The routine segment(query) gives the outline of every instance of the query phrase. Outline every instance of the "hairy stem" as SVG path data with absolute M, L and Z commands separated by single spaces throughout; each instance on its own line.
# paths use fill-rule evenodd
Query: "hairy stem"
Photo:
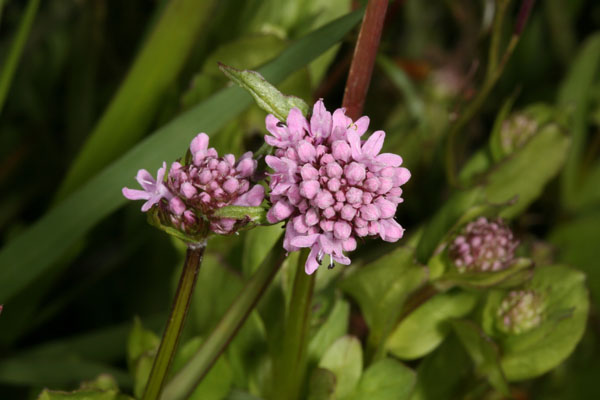
M 274 389 L 272 399 L 298 400 L 306 372 L 306 353 L 308 342 L 308 332 L 311 308 L 316 272 L 311 275 L 305 273 L 305 264 L 308 254 L 308 249 L 303 249 L 298 261 L 290 305 L 286 317 L 281 353 L 281 357 L 277 360 L 274 372 Z
M 346 108 L 346 114 L 354 120 L 359 118 L 362 113 L 367 92 L 369 87 L 376 56 L 379 45 L 387 8 L 388 4 L 388 0 L 369 0 L 361 26 L 350 69 L 346 84 L 342 106 Z
M 175 297 L 166 327 L 150 374 L 149 379 L 142 398 L 144 400 L 154 400 L 158 399 L 161 393 L 169 367 L 175 353 L 190 304 L 205 249 L 205 242 L 199 245 L 188 247 L 182 273 L 179 282 Z

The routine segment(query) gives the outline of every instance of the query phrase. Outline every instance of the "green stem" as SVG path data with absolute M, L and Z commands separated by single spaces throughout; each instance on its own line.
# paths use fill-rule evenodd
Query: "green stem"
M 24 14 L 20 21 L 17 33 L 13 41 L 8 54 L 0 72 L 0 113 L 1 113 L 17 67 L 20 59 L 32 25 L 39 7 L 40 0 L 30 0 L 28 3 Z M 3 1 L 0 5 L 0 12 L 3 5 Z
M 495 4 L 494 21 L 489 52 L 486 79 L 492 76 L 497 67 L 500 51 L 500 45 L 502 34 L 502 25 L 507 8 L 511 0 L 496 0 Z
M 160 400 L 176 400 L 187 399 L 197 385 L 210 369 L 243 324 L 273 278 L 285 258 L 282 238 L 274 245 L 274 250 L 269 253 L 259 269 L 249 281 L 206 340 L 191 359 L 166 385 Z
M 144 400 L 154 400 L 158 399 L 161 393 L 169 367 L 175 353 L 190 304 L 205 249 L 206 242 L 193 246 L 189 246 L 186 253 L 186 257 L 176 294 L 165 330 L 150 374 L 149 379 L 142 398 Z
M 299 257 L 291 299 L 285 322 L 283 339 L 281 351 L 281 356 L 277 361 L 274 371 L 274 387 L 272 399 L 277 400 L 281 399 L 294 400 L 300 398 L 300 390 L 306 374 L 306 351 L 308 343 L 308 332 L 313 291 L 315 282 L 316 272 L 311 275 L 306 274 L 305 265 L 309 250 L 304 248 Z

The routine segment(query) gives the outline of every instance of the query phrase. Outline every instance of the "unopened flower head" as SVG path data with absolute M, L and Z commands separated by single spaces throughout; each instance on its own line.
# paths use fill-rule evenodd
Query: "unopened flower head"
M 500 131 L 501 144 L 504 151 L 508 154 L 521 147 L 533 136 L 538 129 L 538 124 L 536 120 L 524 113 L 516 113 L 502 123 Z
M 510 292 L 502 301 L 497 311 L 496 325 L 501 332 L 515 335 L 527 332 L 540 325 L 543 319 L 544 307 L 543 299 L 539 294 L 532 290 L 515 290 Z
M 357 245 L 357 238 L 379 235 L 384 241 L 394 242 L 401 238 L 404 230 L 394 219 L 397 205 L 403 201 L 401 186 L 409 180 L 411 172 L 400 166 L 403 160 L 400 156 L 389 153 L 380 154 L 385 135 L 384 131 L 376 131 L 365 141 L 360 141 L 369 126 L 369 117 L 363 117 L 354 122 L 345 115 L 344 109 L 338 109 L 332 114 L 326 110 L 323 101 L 319 100 L 314 106 L 310 122 L 306 119 L 298 109 L 291 109 L 285 124 L 272 115 L 266 117 L 267 130 L 272 134 L 265 137 L 266 142 L 275 147 L 274 155 L 265 157 L 267 163 L 273 170 L 270 182 L 272 207 L 266 216 L 271 223 L 287 220 L 284 248 L 288 251 L 295 251 L 305 247 L 311 250 L 304 269 L 311 275 L 320 265 L 324 257 L 328 254 L 330 267 L 336 262 L 347 265 L 351 261 L 343 252 L 353 251 Z
M 193 139 L 190 146 L 191 163 L 184 165 L 179 162 L 173 162 L 165 182 L 166 162 L 159 170 L 155 181 L 147 170 L 138 171 L 137 179 L 144 190 L 123 189 L 124 196 L 131 200 L 144 199 L 148 201 L 142 206 L 142 211 L 146 212 L 156 205 L 167 214 L 171 224 L 185 233 L 196 233 L 203 228 L 204 217 L 210 222 L 209 227 L 210 231 L 220 234 L 230 234 L 235 228 L 236 220 L 225 218 L 212 218 L 211 214 L 219 208 L 230 205 L 247 206 L 258 206 L 264 198 L 264 188 L 258 184 L 251 187 L 250 179 L 256 168 L 256 161 L 252 159 L 252 152 L 245 153 L 236 164 L 234 155 L 229 154 L 219 158 L 216 149 L 208 147 L 209 139 L 205 133 L 201 133 Z
M 460 273 L 470 271 L 475 272 L 496 271 L 504 269 L 508 267 L 514 258 L 514 253 L 518 243 L 510 229 L 499 219 L 492 221 L 488 221 L 484 216 L 466 225 L 461 232 L 453 241 L 449 247 L 449 255 Z

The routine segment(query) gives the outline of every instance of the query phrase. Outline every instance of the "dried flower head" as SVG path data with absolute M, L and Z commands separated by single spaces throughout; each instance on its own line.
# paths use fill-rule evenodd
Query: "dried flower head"
M 528 331 L 540 325 L 543 319 L 544 305 L 543 299 L 539 294 L 532 290 L 515 290 L 510 292 L 502 301 L 497 311 L 497 326 L 500 331 L 504 333 L 517 335 Z
M 351 260 L 343 252 L 355 250 L 358 237 L 379 236 L 385 241 L 394 242 L 402 238 L 404 229 L 394 220 L 397 205 L 403 201 L 401 186 L 410 179 L 410 171 L 401 167 L 402 157 L 389 153 L 379 154 L 386 134 L 382 131 L 376 131 L 363 143 L 360 138 L 368 129 L 369 117 L 363 117 L 354 122 L 345 115 L 344 109 L 338 109 L 332 114 L 326 110 L 323 101 L 319 100 L 314 106 L 310 122 L 306 119 L 298 109 L 291 109 L 285 125 L 272 115 L 266 117 L 266 128 L 272 134 L 265 137 L 266 142 L 275 147 L 274 155 L 266 157 L 266 162 L 273 170 L 270 182 L 272 207 L 266 216 L 271 223 L 287 220 L 284 248 L 288 251 L 295 251 L 305 247 L 311 249 L 305 268 L 307 274 L 311 274 L 319 267 L 325 255 L 330 255 L 329 266 L 333 266 L 334 261 L 347 265 Z
M 156 205 L 166 215 L 173 226 L 187 234 L 195 234 L 205 229 L 205 220 L 209 221 L 208 229 L 212 232 L 220 234 L 227 234 L 234 231 L 236 220 L 227 218 L 213 218 L 212 215 L 215 210 L 228 205 L 248 206 L 258 206 L 264 198 L 264 188 L 258 184 L 251 187 L 250 179 L 256 168 L 256 161 L 252 159 L 252 152 L 245 153 L 236 164 L 234 156 L 230 154 L 220 157 L 215 149 L 208 147 L 209 139 L 205 133 L 200 133 L 192 141 L 190 146 L 191 162 L 185 165 L 177 161 L 172 164 L 165 182 L 166 163 L 159 169 L 156 182 L 146 170 L 140 170 L 136 178 L 144 190 L 123 189 L 123 195 L 130 200 L 146 199 L 146 203 L 142 207 L 142 211 L 146 212 Z
M 485 217 L 481 217 L 467 225 L 453 241 L 449 248 L 449 255 L 459 272 L 474 271 L 497 271 L 508 267 L 514 258 L 514 252 L 518 244 L 511 230 L 506 226 L 502 220 L 488 221 Z

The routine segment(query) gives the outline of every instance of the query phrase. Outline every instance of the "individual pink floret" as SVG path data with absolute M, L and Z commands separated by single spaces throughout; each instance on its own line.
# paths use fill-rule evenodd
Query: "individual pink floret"
M 146 169 L 140 169 L 137 174 L 136 179 L 143 189 L 141 190 L 130 189 L 125 187 L 122 190 L 123 195 L 130 200 L 147 200 L 142 206 L 141 210 L 144 212 L 148 211 L 151 207 L 159 202 L 163 198 L 170 200 L 173 196 L 172 194 L 164 183 L 164 179 L 166 171 L 166 162 L 163 162 L 163 166 L 157 171 L 157 177 L 156 181 Z
M 386 241 L 395 242 L 403 236 L 404 229 L 394 220 L 397 205 L 403 201 L 401 186 L 409 180 L 410 172 L 401 166 L 402 158 L 398 155 L 387 153 L 380 154 L 385 136 L 383 131 L 374 132 L 365 142 L 361 140 L 369 125 L 369 119 L 365 116 L 354 122 L 345 115 L 344 109 L 338 109 L 332 114 L 326 110 L 323 101 L 319 100 L 314 106 L 310 122 L 306 119 L 298 109 L 291 109 L 285 125 L 270 114 L 266 119 L 267 130 L 272 134 L 265 137 L 266 142 L 275 147 L 274 155 L 266 157 L 266 162 L 272 169 L 270 184 L 272 206 L 267 215 L 268 220 L 273 223 L 287 219 L 284 247 L 288 252 L 310 247 L 310 253 L 305 266 L 306 273 L 311 274 L 319 267 L 325 255 L 330 255 L 329 267 L 335 262 L 348 265 L 351 260 L 343 253 L 355 250 L 358 238 L 376 236 Z

